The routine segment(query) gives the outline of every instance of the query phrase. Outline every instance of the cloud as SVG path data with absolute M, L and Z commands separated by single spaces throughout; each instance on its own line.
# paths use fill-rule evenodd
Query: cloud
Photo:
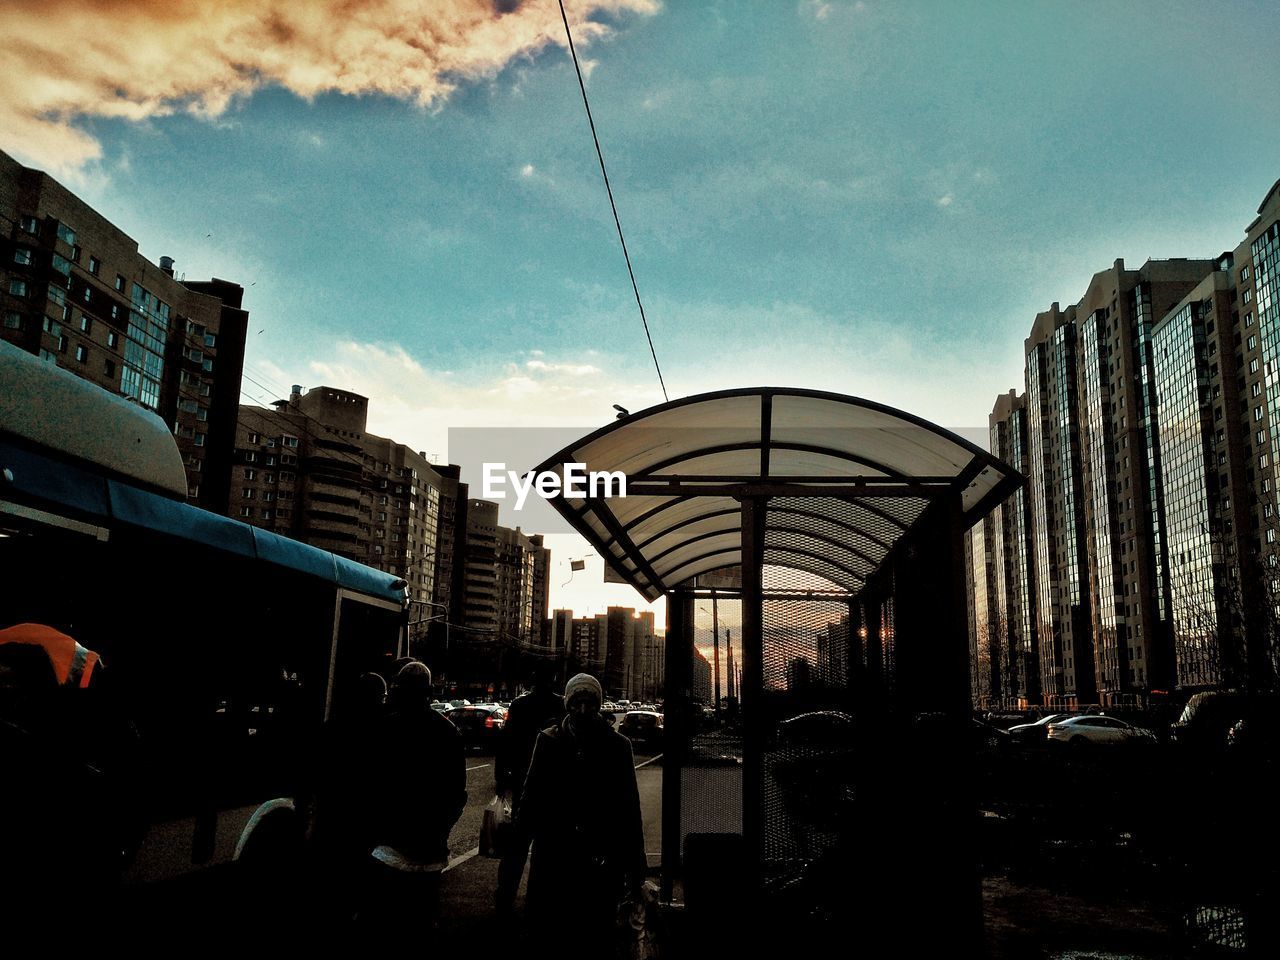
M 246 369 L 255 382 L 245 384 L 251 396 L 287 397 L 287 384 L 301 384 L 305 389 L 325 384 L 369 397 L 369 431 L 445 457 L 449 428 L 470 427 L 538 428 L 605 423 L 613 417 L 611 405 L 620 396 L 645 398 L 644 405 L 661 400 L 655 383 L 631 384 L 626 374 L 603 374 L 617 365 L 594 355 L 592 364 L 575 357 L 495 360 L 459 373 L 434 368 L 399 344 L 363 342 L 351 339 L 316 345 L 311 358 L 300 356 L 287 367 L 264 358 L 248 358 Z
M 954 197 L 950 194 L 946 194 L 936 201 L 938 206 L 944 208 L 950 206 L 953 202 Z
M 40 3 L 6 4 L 4 40 L 0 43 L 0 128 L 6 132 L 6 149 L 54 172 L 74 171 L 101 157 L 101 145 L 79 125 L 88 117 L 138 121 L 184 112 L 211 119 L 264 86 L 279 85 L 306 99 L 327 93 L 386 95 L 409 100 L 425 108 L 438 106 L 461 84 L 495 76 L 512 61 L 564 43 L 563 24 L 545 4 L 512 0 L 456 0 L 448 4 L 423 4 L 414 0 L 183 0 L 46 0 Z M 586 45 L 610 34 L 612 27 L 589 17 L 598 13 L 656 14 L 660 0 L 583 0 L 570 6 L 575 42 Z
M 526 164 L 521 167 L 520 172 L 521 177 L 526 178 L 530 178 L 534 176 L 535 172 L 535 168 L 533 164 Z
M 530 360 L 525 363 L 525 369 L 542 373 L 573 376 L 588 376 L 602 372 L 599 367 L 590 364 L 550 363 L 540 360 Z

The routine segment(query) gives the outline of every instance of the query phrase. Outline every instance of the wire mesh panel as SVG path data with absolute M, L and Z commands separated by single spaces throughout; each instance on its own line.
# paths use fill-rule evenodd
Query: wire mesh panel
M 743 741 L 739 703 L 741 656 L 741 603 L 738 599 L 697 600 L 693 617 L 692 684 L 695 719 L 681 774 L 681 809 L 680 826 L 682 843 L 691 834 L 742 834 L 743 770 Z M 715 687 L 718 672 L 719 690 Z

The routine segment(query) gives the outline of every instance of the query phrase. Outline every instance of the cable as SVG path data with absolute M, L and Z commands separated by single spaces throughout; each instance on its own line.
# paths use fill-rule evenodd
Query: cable
M 634 293 L 665 401 L 669 399 L 649 328 L 629 255 L 596 130 L 590 108 L 580 65 L 578 60 L 564 6 L 563 0 L 558 0 L 570 51 L 572 57 L 601 170 Z

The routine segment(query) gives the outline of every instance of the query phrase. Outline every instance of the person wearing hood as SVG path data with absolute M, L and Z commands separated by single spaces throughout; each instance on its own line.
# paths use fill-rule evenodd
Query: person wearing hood
M 572 955 L 597 956 L 613 935 L 618 903 L 637 896 L 646 872 L 642 819 L 631 744 L 601 717 L 602 687 L 594 677 L 584 673 L 572 677 L 564 687 L 565 718 L 538 734 L 518 810 L 518 825 L 533 841 L 525 907 L 536 938 L 545 945 L 557 944 L 561 953 L 568 947 Z

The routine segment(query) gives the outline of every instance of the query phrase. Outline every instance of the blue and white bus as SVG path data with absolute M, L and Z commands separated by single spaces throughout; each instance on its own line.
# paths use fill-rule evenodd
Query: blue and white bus
M 174 439 L 159 416 L 0 341 L 0 626 L 41 621 L 68 633 L 102 656 L 104 681 L 136 729 L 140 842 L 125 871 L 129 885 L 177 879 L 230 863 L 254 812 L 267 800 L 296 796 L 306 790 L 323 724 L 342 708 L 360 674 L 372 670 L 386 674 L 405 644 L 406 583 L 381 571 L 186 504 L 186 473 Z

